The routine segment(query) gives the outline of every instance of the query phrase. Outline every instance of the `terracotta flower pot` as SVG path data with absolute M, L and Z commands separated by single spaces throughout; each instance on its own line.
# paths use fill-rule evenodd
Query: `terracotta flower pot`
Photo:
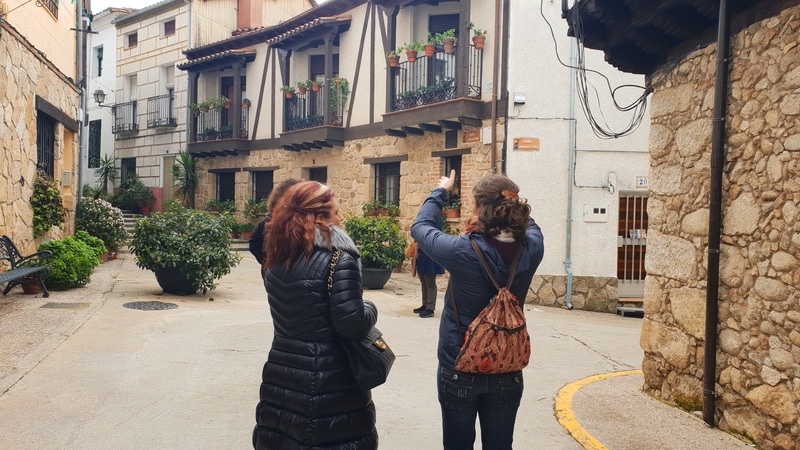
M 311 90 L 315 92 L 319 91 L 320 87 L 320 83 L 316 81 L 312 82 Z
M 289 99 L 293 98 L 294 94 L 294 92 L 292 91 L 284 91 L 285 97 L 285 98 Z
M 480 35 L 478 36 L 473 36 L 472 40 L 474 45 L 476 49 L 482 49 L 484 48 L 486 36 L 484 35 Z
M 300 95 L 305 95 L 307 90 L 307 87 L 305 86 L 301 86 L 297 88 L 299 89 L 298 90 Z
M 398 67 L 399 65 L 400 56 L 398 55 L 391 55 L 387 57 L 387 59 L 390 67 Z
M 424 50 L 424 53 L 426 57 L 433 57 L 436 51 L 436 45 L 434 44 L 427 44 L 423 46 Z
M 455 208 L 443 208 L 443 212 L 446 218 L 456 218 L 460 217 L 460 210 Z
M 443 40 L 444 52 L 447 54 L 452 54 L 454 51 L 454 47 L 455 41 L 451 39 L 445 39 Z
M 32 282 L 30 283 L 22 283 L 19 285 L 23 288 L 22 289 L 25 294 L 37 294 L 41 293 L 41 289 L 38 283 Z
M 406 52 L 407 60 L 410 62 L 414 62 L 417 60 L 417 56 L 418 52 L 415 50 L 409 50 L 407 51 Z

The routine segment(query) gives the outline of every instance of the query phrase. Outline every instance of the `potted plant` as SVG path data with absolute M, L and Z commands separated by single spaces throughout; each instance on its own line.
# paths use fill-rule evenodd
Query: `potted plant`
M 235 200 L 230 199 L 228 200 L 222 200 L 218 201 L 219 212 L 220 211 L 224 213 L 232 213 L 236 211 L 235 202 Z
M 454 51 L 454 47 L 456 40 L 456 29 L 450 29 L 440 33 L 439 38 L 443 45 L 444 51 L 447 54 L 452 54 Z
M 83 197 L 78 204 L 78 211 L 76 221 L 76 230 L 86 232 L 92 236 L 99 238 L 103 242 L 106 252 L 110 254 L 116 253 L 123 244 L 127 238 L 122 213 L 120 209 L 113 206 L 108 202 L 101 199 L 89 198 Z
M 332 115 L 333 125 L 342 125 L 342 121 L 345 110 L 345 105 L 350 92 L 349 83 L 346 78 L 334 78 L 328 80 L 328 85 L 331 89 L 330 94 L 330 104 Z
M 231 125 L 221 125 L 219 129 L 219 131 L 218 135 L 219 139 L 229 139 L 233 137 L 233 129 Z
M 390 50 L 390 51 L 386 53 L 387 59 L 388 62 L 390 67 L 398 67 L 399 65 L 400 55 L 398 54 L 402 51 L 402 47 L 395 50 Z
M 51 270 L 51 274 L 45 281 L 45 286 L 49 289 L 62 290 L 84 286 L 89 283 L 93 268 L 101 263 L 99 256 L 103 251 L 102 241 L 89 235 L 83 231 L 78 231 L 75 236 L 67 236 L 62 239 L 43 242 L 39 247 L 40 251 L 47 250 L 52 252 L 52 256 L 46 261 Z
M 203 135 L 204 140 L 216 140 L 218 134 L 216 129 L 212 127 L 206 127 L 203 131 L 202 135 Z
M 313 92 L 317 92 L 320 90 L 321 84 L 318 80 L 314 79 L 316 80 L 311 80 L 311 89 Z
M 476 49 L 483 49 L 485 44 L 485 36 L 488 30 L 484 30 L 476 28 L 472 22 L 467 22 L 466 28 L 472 30 L 473 34 L 472 40 L 474 45 Z
M 365 217 L 349 217 L 345 222 L 345 229 L 358 248 L 362 264 L 362 287 L 369 289 L 382 289 L 385 284 L 391 276 L 392 269 L 402 263 L 405 257 L 404 252 L 407 242 L 397 222 L 392 217 Z
M 232 220 L 231 215 L 214 215 L 203 211 L 185 208 L 176 203 L 172 203 L 165 212 L 158 212 L 136 222 L 130 246 L 131 251 L 135 256 L 137 266 L 143 269 L 153 271 L 159 284 L 164 292 L 179 295 L 189 295 L 201 290 L 204 294 L 216 287 L 215 280 L 230 272 L 242 258 L 230 246 L 230 224 Z
M 362 209 L 364 216 L 383 216 L 396 217 L 399 213 L 399 206 L 392 203 L 386 203 L 380 200 L 374 200 L 365 203 L 362 205 Z
M 304 80 L 306 81 L 298 81 L 296 84 L 300 95 L 305 95 L 307 91 L 311 86 L 313 81 L 309 80 Z
M 111 184 L 112 188 L 118 174 L 118 170 L 115 164 L 115 160 L 113 156 L 107 153 L 100 158 L 98 167 L 96 168 L 94 173 L 102 187 L 102 194 L 108 194 L 108 185 Z
M 263 200 L 258 202 L 255 197 L 250 197 L 246 202 L 244 208 L 244 215 L 249 219 L 254 222 L 261 220 L 265 215 L 267 211 L 267 202 Z
M 418 52 L 423 50 L 423 47 L 421 43 L 417 41 L 415 41 L 410 44 L 407 44 L 403 46 L 405 50 L 408 62 L 416 62 Z
M 424 55 L 427 57 L 433 57 L 436 52 L 436 44 L 441 42 L 438 34 L 434 34 L 429 32 L 426 40 L 423 46 Z
M 280 88 L 280 90 L 284 92 L 285 98 L 289 99 L 293 98 L 294 94 L 294 90 L 293 86 L 285 85 Z
M 33 221 L 34 237 L 42 236 L 46 232 L 50 230 L 53 226 L 60 225 L 64 222 L 65 213 L 64 212 L 63 200 L 57 182 L 42 171 L 37 171 L 33 186 L 33 191 L 31 199 L 31 203 L 33 210 Z
M 248 222 L 243 222 L 238 224 L 238 230 L 242 239 L 250 239 L 250 238 L 255 227 L 254 223 Z
M 215 212 L 219 211 L 219 202 L 220 201 L 215 198 L 213 198 L 208 200 L 205 204 L 205 208 L 206 210 L 211 212 Z
M 248 109 L 251 105 L 251 101 L 247 98 L 243 98 L 241 102 L 241 107 L 245 109 Z
M 461 206 L 460 201 L 460 197 L 456 195 L 451 195 L 450 199 L 444 203 L 443 209 L 443 213 L 446 218 L 456 218 L 460 217 L 460 210 Z
M 198 182 L 196 170 L 196 162 L 195 158 L 185 151 L 181 149 L 172 168 L 172 172 L 174 181 L 174 185 L 178 187 L 175 194 L 183 197 L 185 207 L 194 208 L 195 204 L 195 193 Z

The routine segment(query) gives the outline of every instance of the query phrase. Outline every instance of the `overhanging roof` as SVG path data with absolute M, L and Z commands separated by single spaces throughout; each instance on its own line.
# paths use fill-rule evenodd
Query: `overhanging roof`
M 719 0 L 577 0 L 575 4 L 565 15 L 569 25 L 568 34 L 581 40 L 585 47 L 604 51 L 606 59 L 610 64 L 625 72 L 651 75 L 659 66 L 675 60 L 693 49 L 715 42 L 719 11 Z M 800 0 L 728 0 L 728 9 L 731 15 L 731 32 L 735 33 L 756 22 L 775 15 L 784 9 L 799 4 Z
M 324 43 L 324 36 L 329 32 L 335 30 L 339 33 L 349 30 L 351 21 L 351 16 L 340 16 L 336 17 L 321 17 L 286 32 L 265 42 L 270 46 L 282 49 L 286 49 L 299 50 L 303 48 L 314 47 L 318 46 Z M 338 40 L 338 35 L 334 40 Z M 338 45 L 335 41 L 333 45 Z
M 197 72 L 201 72 L 216 69 L 223 69 L 231 67 L 234 63 L 239 62 L 249 63 L 255 59 L 256 55 L 255 51 L 225 51 L 219 53 L 200 58 L 178 65 L 177 68 L 181 70 L 189 70 Z

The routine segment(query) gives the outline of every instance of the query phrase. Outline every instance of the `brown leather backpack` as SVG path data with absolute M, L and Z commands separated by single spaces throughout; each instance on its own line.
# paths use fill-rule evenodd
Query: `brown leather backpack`
M 506 286 L 500 287 L 493 275 L 481 250 L 475 242 L 471 241 L 483 269 L 498 291 L 488 304 L 469 325 L 459 353 L 456 359 L 455 369 L 462 372 L 492 374 L 514 372 L 522 369 L 528 365 L 531 351 L 530 340 L 523 311 L 517 298 L 509 291 L 515 275 L 517 263 L 521 254 L 522 246 L 516 251 Z M 455 298 L 450 292 L 458 329 L 461 329 Z

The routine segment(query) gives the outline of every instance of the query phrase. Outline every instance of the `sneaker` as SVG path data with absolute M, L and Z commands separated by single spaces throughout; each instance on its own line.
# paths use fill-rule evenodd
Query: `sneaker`
M 434 315 L 434 310 L 427 309 L 423 309 L 419 314 L 419 317 L 424 318 L 433 317 Z
M 426 308 L 424 305 L 414 309 L 413 312 L 418 314 L 426 310 Z

